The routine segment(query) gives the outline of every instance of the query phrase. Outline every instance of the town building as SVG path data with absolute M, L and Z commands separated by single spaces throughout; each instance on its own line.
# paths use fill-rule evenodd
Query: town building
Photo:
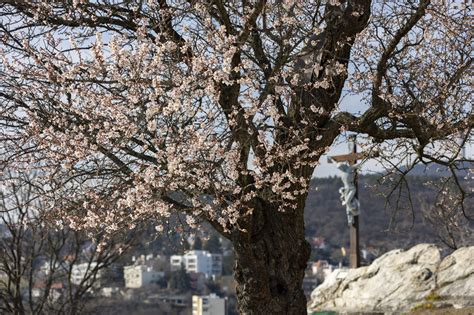
M 365 265 L 369 265 L 380 255 L 379 251 L 375 248 L 371 246 L 368 246 L 368 247 L 361 249 L 361 259 L 363 264 Z
M 213 254 L 203 250 L 192 250 L 183 255 L 174 255 L 170 257 L 171 270 L 174 271 L 179 270 L 183 266 L 188 273 L 194 272 L 195 273 L 202 273 L 208 278 L 212 277 L 221 276 L 222 272 L 222 254 Z
M 61 282 L 54 282 L 47 285 L 45 281 L 39 281 L 34 283 L 31 292 L 31 296 L 34 300 L 38 299 L 47 298 L 49 302 L 55 302 L 60 299 L 64 292 L 64 284 Z
M 322 282 L 328 275 L 332 273 L 335 267 L 329 264 L 329 262 L 325 260 L 318 260 L 320 261 L 313 262 L 311 265 L 311 269 L 312 275 L 316 277 Z
M 192 315 L 227 315 L 227 302 L 225 298 L 221 298 L 214 294 L 211 294 L 207 296 L 201 296 L 193 295 L 192 300 Z
M 130 288 L 140 288 L 146 285 L 157 282 L 159 280 L 164 277 L 164 272 L 155 270 L 151 267 L 144 265 L 134 265 L 130 266 L 125 266 L 124 271 L 125 287 Z
M 132 256 L 131 261 L 132 261 L 132 265 L 145 265 L 149 267 L 151 267 L 156 271 L 163 271 L 165 272 L 170 271 L 170 261 L 169 256 L 161 255 L 157 254 L 155 255 L 151 253 L 149 254 L 144 254 L 137 256 Z
M 62 274 L 66 273 L 70 270 L 71 264 L 76 261 L 75 256 L 73 255 L 64 256 L 62 260 L 50 260 L 50 258 L 45 256 L 40 257 L 37 264 L 35 264 L 35 271 L 40 273 L 38 276 L 42 277 L 47 276 L 52 273 L 58 274 L 58 273 Z
M 98 266 L 97 262 L 91 262 L 89 263 L 84 263 L 78 264 L 73 266 L 71 270 L 71 282 L 76 285 L 87 285 L 90 281 L 94 281 L 94 287 L 100 287 L 100 281 L 102 270 L 97 270 L 96 274 L 94 279 L 93 274 Z
M 191 295 L 185 294 L 174 295 L 170 294 L 162 293 L 157 294 L 152 294 L 147 296 L 147 300 L 153 305 L 155 306 L 155 310 L 160 314 L 184 315 L 188 315 L 192 313 L 191 310 L 192 305 L 191 300 Z
M 328 246 L 324 237 L 316 236 L 318 237 L 312 237 L 310 240 L 310 242 L 313 248 L 322 250 L 326 250 L 329 249 L 329 246 Z

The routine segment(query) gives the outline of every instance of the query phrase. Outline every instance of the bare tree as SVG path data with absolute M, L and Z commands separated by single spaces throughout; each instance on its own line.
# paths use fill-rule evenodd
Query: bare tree
M 0 210 L 0 222 L 3 227 L 3 234 L 0 240 L 0 311 L 11 314 L 80 314 L 92 290 L 98 291 L 99 282 L 105 280 L 102 273 L 108 267 L 120 256 L 121 252 L 116 248 L 118 244 L 112 241 L 100 251 L 83 232 L 73 230 L 67 227 L 59 228 L 52 224 L 45 218 L 48 214 L 35 193 L 35 189 L 27 182 L 19 181 L 20 177 L 3 179 L 3 186 Z M 97 242 L 101 240 L 100 236 L 95 236 L 93 241 Z M 129 245 L 121 244 L 123 251 Z
M 459 185 L 463 186 L 462 189 L 469 192 L 473 190 L 472 184 L 468 181 L 463 180 L 460 182 L 455 183 L 452 177 L 446 178 L 439 178 L 435 181 L 431 181 L 426 183 L 438 191 L 432 195 L 435 196 L 434 202 L 427 196 L 421 196 L 422 200 L 421 207 L 423 217 L 432 227 L 440 242 L 452 250 L 458 249 L 459 247 L 471 245 L 474 241 L 474 235 L 473 222 L 462 213 L 472 213 L 472 193 L 467 194 L 467 197 L 459 193 Z
M 16 169 L 35 168 L 42 170 L 35 183 L 45 188 L 42 198 L 64 224 L 74 228 L 100 231 L 112 235 L 117 231 L 136 227 L 142 221 L 154 221 L 159 232 L 172 212 L 185 212 L 188 225 L 198 225 L 205 220 L 234 244 L 240 312 L 247 314 L 306 314 L 306 300 L 301 286 L 310 248 L 304 237 L 303 212 L 310 179 L 320 158 L 337 138 L 349 132 L 364 134 L 377 145 L 393 150 L 390 160 L 413 156 L 425 163 L 436 161 L 453 167 L 460 158 L 456 153 L 458 137 L 472 141 L 473 114 L 469 71 L 472 64 L 470 10 L 450 8 L 445 2 L 433 4 L 428 0 L 407 1 L 334 0 L 322 1 L 146 1 L 80 0 L 55 2 L 4 0 L 0 3 L 2 60 L 0 89 L 3 166 Z M 352 94 L 362 96 L 361 104 L 351 104 L 350 110 L 340 110 L 341 99 Z

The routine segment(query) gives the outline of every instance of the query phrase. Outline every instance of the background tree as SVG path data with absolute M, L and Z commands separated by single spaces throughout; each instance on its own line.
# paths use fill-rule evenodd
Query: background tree
M 92 238 L 96 243 L 91 243 L 91 238 L 86 236 L 84 232 L 73 230 L 67 227 L 58 228 L 47 219 L 48 212 L 38 198 L 38 189 L 30 184 L 29 178 L 25 175 L 13 176 L 7 173 L 3 178 L 3 184 L 0 202 L 0 222 L 5 228 L 5 233 L 0 239 L 0 271 L 3 276 L 0 279 L 0 312 L 11 314 L 78 314 L 82 313 L 87 303 L 86 297 L 91 289 L 95 290 L 99 282 L 103 283 L 107 281 L 104 270 L 117 260 L 121 253 L 118 248 L 126 249 L 128 245 L 125 236 L 120 239 L 121 245 L 112 239 L 107 239 L 108 243 L 100 251 L 96 245 L 104 239 L 97 235 Z M 78 279 L 74 278 L 74 272 L 79 264 L 87 269 L 82 274 L 82 278 Z
M 463 198 L 458 192 L 458 185 L 463 186 L 464 190 L 469 191 L 473 191 L 472 181 L 460 180 L 462 181 L 454 184 L 454 179 L 452 177 L 440 179 L 427 183 L 431 187 L 439 191 L 430 198 L 426 196 L 422 199 L 421 210 L 423 217 L 426 221 L 433 229 L 440 242 L 453 250 L 457 249 L 463 246 L 468 246 L 474 243 L 474 231 L 472 227 L 472 221 L 462 215 L 472 208 L 472 198 L 466 199 L 469 203 L 465 206 Z M 430 200 L 435 195 L 435 201 Z M 472 193 L 468 195 L 472 197 Z
M 191 290 L 191 280 L 183 265 L 182 265 L 180 269 L 176 271 L 171 272 L 170 278 L 168 282 L 168 288 L 172 289 L 177 290 L 180 292 L 187 292 Z
M 222 254 L 222 247 L 219 238 L 216 234 L 212 233 L 209 237 L 209 239 L 205 242 L 204 249 L 212 253 L 218 254 Z
M 194 249 L 192 250 L 201 250 L 203 249 L 202 242 L 201 238 L 199 236 L 195 236 L 195 237 L 192 248 Z
M 187 224 L 194 226 L 206 221 L 233 243 L 236 260 L 235 274 L 240 312 L 248 314 L 306 314 L 306 300 L 301 286 L 310 249 L 304 237 L 304 207 L 310 180 L 320 158 L 335 141 L 349 131 L 365 135 L 375 145 L 383 148 L 388 165 L 412 156 L 412 162 L 437 162 L 450 166 L 454 175 L 460 155 L 459 138 L 464 143 L 472 141 L 472 90 L 468 83 L 472 62 L 470 10 L 447 8 L 448 4 L 431 4 L 429 0 L 407 1 L 336 0 L 320 1 L 117 1 L 113 0 L 36 2 L 5 0 L 0 4 L 1 24 L 0 48 L 2 60 L 0 89 L 3 168 L 42 170 L 35 184 L 46 187 L 42 198 L 63 225 L 113 235 L 117 230 L 134 228 L 144 220 L 154 220 L 157 230 L 162 232 L 173 212 L 185 213 Z M 363 99 L 346 108 L 340 105 L 342 98 L 355 94 Z

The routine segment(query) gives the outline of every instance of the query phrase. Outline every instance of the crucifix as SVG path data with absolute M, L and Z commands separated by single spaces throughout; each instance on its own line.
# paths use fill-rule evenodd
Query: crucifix
M 339 169 L 343 172 L 342 179 L 344 186 L 340 190 L 342 205 L 346 206 L 346 212 L 350 229 L 350 268 L 355 268 L 360 267 L 359 227 L 359 214 L 360 204 L 358 198 L 358 184 L 357 171 L 363 163 L 363 161 L 357 165 L 357 161 L 360 160 L 378 156 L 377 152 L 371 155 L 367 153 L 357 153 L 356 136 L 352 134 L 349 138 L 349 147 L 350 153 L 348 154 L 328 157 L 328 163 L 336 162 Z

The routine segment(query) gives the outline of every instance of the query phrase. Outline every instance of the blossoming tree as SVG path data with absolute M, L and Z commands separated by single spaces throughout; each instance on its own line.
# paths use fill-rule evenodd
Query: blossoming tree
M 233 243 L 236 257 L 235 273 L 240 311 L 246 314 L 305 314 L 306 300 L 301 287 L 310 248 L 304 237 L 303 212 L 310 179 L 319 160 L 339 135 L 347 131 L 364 134 L 378 144 L 389 144 L 400 155 L 414 156 L 423 162 L 438 161 L 452 166 L 459 154 L 458 138 L 469 141 L 474 123 L 469 83 L 472 60 L 472 34 L 469 12 L 426 0 L 412 1 L 329 0 L 309 1 L 93 0 L 31 1 L 3 0 L 0 5 L 0 88 L 2 143 L 2 167 L 22 171 L 36 169 L 38 185 L 44 185 L 44 199 L 60 223 L 78 229 L 97 229 L 111 234 L 120 229 L 133 228 L 145 219 L 156 223 L 157 231 L 173 212 L 187 213 L 187 224 L 198 225 L 205 220 Z M 363 100 L 347 111 L 340 109 L 341 98 L 350 94 L 359 95 Z

